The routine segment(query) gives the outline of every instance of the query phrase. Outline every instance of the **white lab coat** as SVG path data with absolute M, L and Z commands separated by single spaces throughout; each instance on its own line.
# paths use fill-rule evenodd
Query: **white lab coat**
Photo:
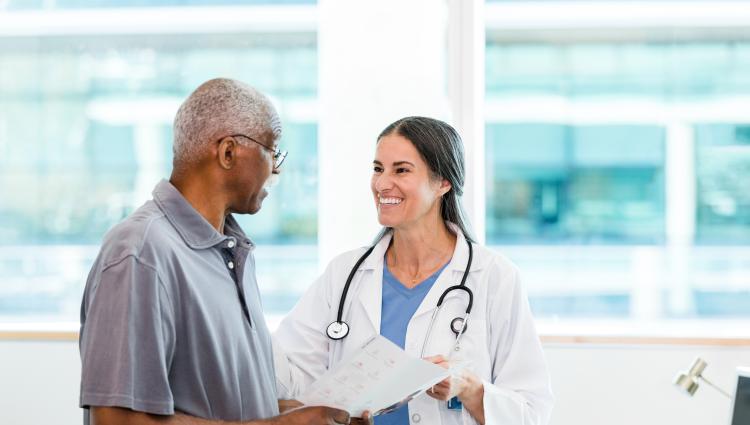
M 548 421 L 553 401 L 547 367 L 525 293 L 520 285 L 518 270 L 507 258 L 482 246 L 474 245 L 474 256 L 466 284 L 474 292 L 474 302 L 467 329 L 461 340 L 461 349 L 453 358 L 459 356 L 472 362 L 470 369 L 484 381 L 485 424 L 510 425 L 545 425 Z M 326 336 L 326 327 L 336 319 L 340 297 L 348 275 L 365 248 L 350 251 L 336 257 L 282 322 L 274 335 L 274 355 L 279 398 L 293 398 L 328 369 L 357 349 L 380 330 L 382 283 L 384 256 L 392 235 L 386 234 L 353 277 L 343 312 L 343 320 L 349 324 L 350 332 L 344 340 L 334 341 Z M 458 236 L 452 260 L 438 278 L 409 322 L 405 342 L 405 351 L 414 356 L 420 356 L 430 318 L 440 296 L 447 287 L 460 283 L 468 258 L 468 247 L 462 234 L 454 225 L 449 224 Z M 465 291 L 450 291 L 436 320 L 425 356 L 441 354 L 445 356 L 456 340 L 450 329 L 451 319 L 463 316 L 468 300 Z M 422 394 L 408 404 L 410 424 L 477 424 L 467 409 L 449 410 L 446 403 Z

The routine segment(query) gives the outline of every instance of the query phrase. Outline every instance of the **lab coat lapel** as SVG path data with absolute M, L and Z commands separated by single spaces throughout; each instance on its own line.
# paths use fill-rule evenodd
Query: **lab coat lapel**
M 382 303 L 382 280 L 384 255 L 390 243 L 391 235 L 389 232 L 379 241 L 373 251 L 359 268 L 363 271 L 369 270 L 371 273 L 363 273 L 360 278 L 359 289 L 357 298 L 366 312 L 376 334 L 380 332 L 381 311 Z

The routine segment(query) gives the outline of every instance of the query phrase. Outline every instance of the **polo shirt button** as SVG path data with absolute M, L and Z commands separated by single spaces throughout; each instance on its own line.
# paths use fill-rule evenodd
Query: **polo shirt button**
M 229 239 L 228 244 L 227 242 L 227 247 L 229 248 L 233 248 L 235 245 L 235 241 L 233 239 Z
M 229 261 L 227 264 L 228 268 L 230 269 L 234 269 L 234 265 L 233 261 Z
M 419 423 L 421 421 L 421 417 L 418 413 L 414 413 L 411 418 L 413 423 Z

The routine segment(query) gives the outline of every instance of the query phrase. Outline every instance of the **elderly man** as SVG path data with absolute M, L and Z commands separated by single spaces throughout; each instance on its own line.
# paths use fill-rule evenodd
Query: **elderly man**
M 84 408 L 84 422 L 100 425 L 123 424 L 328 424 L 349 422 L 347 412 L 321 407 L 304 408 L 279 416 L 270 336 L 263 317 L 255 275 L 254 246 L 231 214 L 255 214 L 268 194 L 264 186 L 277 175 L 285 155 L 276 145 L 282 129 L 275 109 L 265 96 L 241 82 L 219 78 L 200 85 L 179 108 L 174 123 L 174 164 L 170 180 L 157 183 L 151 199 L 108 233 L 89 275 L 81 307 L 80 349 L 82 362 L 80 405 Z

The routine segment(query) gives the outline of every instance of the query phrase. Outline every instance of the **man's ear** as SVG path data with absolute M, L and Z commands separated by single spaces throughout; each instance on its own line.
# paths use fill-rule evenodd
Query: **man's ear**
M 236 164 L 238 143 L 232 136 L 228 136 L 219 141 L 217 148 L 217 152 L 216 157 L 221 167 L 227 170 L 231 169 Z

